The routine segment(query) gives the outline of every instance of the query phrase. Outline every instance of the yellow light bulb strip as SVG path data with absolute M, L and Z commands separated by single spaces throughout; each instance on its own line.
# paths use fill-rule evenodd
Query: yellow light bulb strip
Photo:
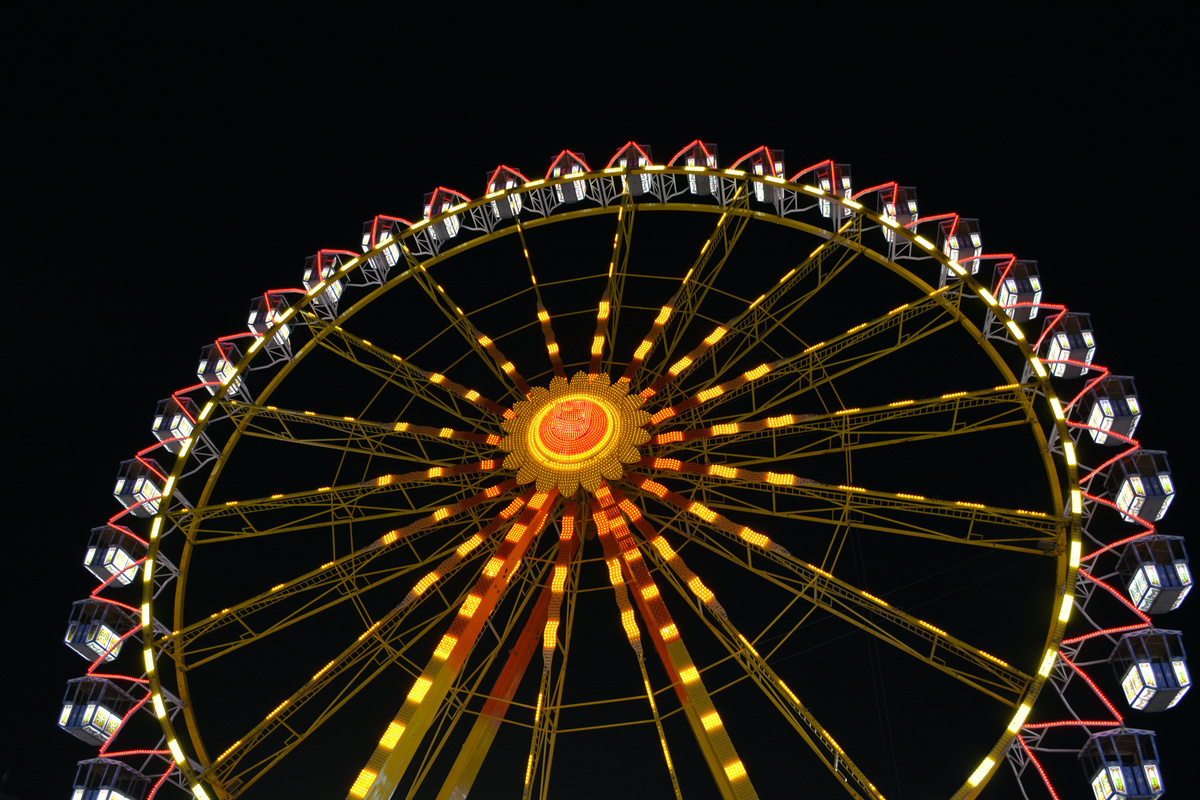
M 620 620 L 628 642 L 640 661 L 644 656 L 640 634 L 635 620 L 635 616 L 622 569 L 620 552 L 612 532 L 610 514 L 593 501 L 592 506 L 593 519 L 597 528 L 597 533 L 602 545 L 609 578 L 620 615 Z
M 607 514 L 611 533 L 620 551 L 625 570 L 631 578 L 641 599 L 640 603 L 646 623 L 657 640 L 657 649 L 669 674 L 678 677 L 677 692 L 682 693 L 681 699 L 694 709 L 695 718 L 688 717 L 696 735 L 703 738 L 721 766 L 733 796 L 737 798 L 757 797 L 728 734 L 723 725 L 707 730 L 700 721 L 716 710 L 660 594 L 651 590 L 655 583 L 635 541 L 616 505 L 614 495 L 606 485 L 596 492 L 593 509 L 599 504 L 601 514 Z
M 641 394 L 645 399 L 657 394 L 669 383 L 685 373 L 692 364 L 699 360 L 703 354 L 717 343 L 730 329 L 724 325 L 718 325 L 699 345 L 671 365 L 669 369 L 650 386 L 643 390 Z
M 629 473 L 626 477 L 633 485 L 663 500 L 700 519 L 706 523 L 740 538 L 752 545 L 763 549 L 788 555 L 787 550 L 764 535 L 744 526 L 738 525 L 701 503 L 691 501 L 638 473 Z
M 557 642 L 557 630 L 560 624 L 561 608 L 570 564 L 575 552 L 577 540 L 575 534 L 577 507 L 575 501 L 570 501 L 565 506 L 560 523 L 560 532 L 558 549 L 551 579 L 551 593 L 547 609 L 547 616 L 543 634 L 543 652 L 544 672 L 549 672 Z
M 469 497 L 438 510 L 401 528 L 390 531 L 365 547 L 360 552 L 391 546 L 414 533 L 434 526 L 467 510 L 516 488 L 518 484 L 515 479 L 510 478 Z
M 673 311 L 673 306 L 669 304 L 663 306 L 651 326 L 650 330 L 636 350 L 625 371 L 618 382 L 628 384 L 634 381 L 647 356 L 651 351 Z
M 715 614 L 727 620 L 727 614 L 713 593 L 687 565 L 661 534 L 655 529 L 635 505 L 618 488 L 611 488 L 612 496 L 622 514 L 639 530 L 643 537 L 702 604 Z
M 415 680 L 400 709 L 383 734 L 374 752 L 347 795 L 347 800 L 365 797 L 381 776 L 385 776 L 384 785 L 390 793 L 425 734 L 436 718 L 436 711 L 471 651 L 490 614 L 503 595 L 509 579 L 521 562 L 529 546 L 545 526 L 557 494 L 553 491 L 549 493 L 535 493 L 530 496 L 515 524 L 522 532 L 518 538 L 507 537 L 501 542 L 492 561 L 499 559 L 502 565 L 490 575 L 486 569 L 477 579 L 422 673 Z
M 549 358 L 556 376 L 565 379 L 567 376 L 553 329 L 550 315 L 539 301 L 537 315 L 544 339 Z
M 610 311 L 610 303 L 607 294 L 599 301 L 596 322 L 596 326 L 590 351 L 588 374 L 593 377 L 599 374 L 604 345 L 607 338 L 607 323 Z
M 522 395 L 528 395 L 530 391 L 529 385 L 511 362 L 498 348 L 492 339 L 484 335 L 478 335 L 477 340 L 496 364 L 513 382 Z
M 532 489 L 521 497 L 516 498 L 500 511 L 494 519 L 462 543 L 453 554 L 444 559 L 436 568 L 421 578 L 408 593 L 399 605 L 400 609 L 409 605 L 457 567 L 464 559 L 477 549 L 494 533 L 521 510 L 533 495 Z
M 495 446 L 499 445 L 501 438 L 498 434 L 459 431 L 451 428 L 417 425 L 405 422 L 397 422 L 392 424 L 391 429 L 392 433 L 420 438 L 446 440 L 466 442 Z
M 656 425 L 684 411 L 696 407 L 737 389 L 748 383 L 755 381 L 767 375 L 774 369 L 774 365 L 764 363 L 731 380 L 703 390 L 692 397 L 682 401 L 670 407 L 662 409 L 651 416 L 650 425 Z
M 474 404 L 478 405 L 499 416 L 506 416 L 507 409 L 498 403 L 482 395 L 478 391 L 471 389 L 451 380 L 444 375 L 439 373 L 420 370 L 431 383 Z

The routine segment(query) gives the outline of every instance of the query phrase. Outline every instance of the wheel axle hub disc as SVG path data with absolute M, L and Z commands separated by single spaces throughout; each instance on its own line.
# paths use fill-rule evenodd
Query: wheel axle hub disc
M 509 453 L 504 462 L 504 468 L 516 470 L 519 483 L 535 482 L 538 491 L 548 491 L 554 487 L 567 496 L 581 486 L 590 492 L 597 489 L 603 479 L 619 479 L 624 472 L 623 464 L 636 462 L 641 456 L 637 446 L 647 441 L 650 435 L 643 427 L 649 420 L 649 414 L 641 409 L 643 399 L 639 396 L 629 396 L 625 383 L 611 384 L 607 376 L 579 373 L 569 381 L 556 376 L 547 388 L 537 387 L 531 390 L 526 401 L 517 402 L 512 408 L 514 416 L 502 423 L 507 435 L 499 446 Z

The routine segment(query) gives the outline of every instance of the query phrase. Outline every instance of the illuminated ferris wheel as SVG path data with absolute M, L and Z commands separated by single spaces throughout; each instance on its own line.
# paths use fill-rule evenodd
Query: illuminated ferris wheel
M 782 151 L 761 146 L 722 168 L 714 145 L 695 140 L 662 165 L 631 141 L 598 170 L 564 150 L 537 180 L 501 165 L 475 198 L 441 186 L 428 194 L 418 222 L 381 215 L 365 224 L 360 251 L 323 250 L 307 259 L 301 285 L 253 298 L 246 331 L 218 338 L 202 350 L 196 381 L 157 404 L 153 444 L 122 465 L 114 493 L 124 510 L 93 531 L 84 564 L 101 583 L 73 608 L 65 641 L 91 664 L 67 689 L 59 726 L 100 749 L 76 774 L 77 800 L 140 800 L 183 791 L 204 798 L 344 795 L 348 798 L 587 797 L 632 790 L 655 796 L 777 797 L 780 785 L 875 799 L 910 787 L 959 799 L 978 795 L 1007 760 L 1027 797 L 1052 786 L 1044 756 L 1071 736 L 1096 796 L 1158 797 L 1163 782 L 1152 735 L 1126 717 L 1176 704 L 1191 684 L 1179 633 L 1152 626 L 1150 616 L 1178 606 L 1192 585 L 1182 541 L 1153 528 L 1175 495 L 1165 454 L 1143 450 L 1133 436 L 1141 412 L 1132 381 L 1098 365 L 1089 317 L 1044 301 L 1037 263 L 984 251 L 977 219 L 919 212 L 915 188 L 891 183 L 854 188 L 848 165 L 824 160 L 787 177 Z M 1120 711 L 1105 693 L 1124 694 L 1135 711 Z

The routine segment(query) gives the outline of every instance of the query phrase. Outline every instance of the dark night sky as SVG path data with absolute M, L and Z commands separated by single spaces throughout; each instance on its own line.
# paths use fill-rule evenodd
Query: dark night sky
M 628 139 L 650 143 L 660 160 L 697 136 L 718 143 L 726 160 L 761 144 L 786 149 L 791 167 L 829 157 L 852 164 L 857 187 L 893 180 L 918 186 L 924 214 L 952 210 L 981 219 L 987 248 L 1037 259 L 1056 299 L 1093 315 L 1101 362 L 1134 377 L 1147 412 L 1138 436 L 1148 447 L 1167 450 L 1181 494 L 1162 532 L 1185 534 L 1200 477 L 1182 376 L 1192 371 L 1190 315 L 1198 283 L 1188 255 L 1194 139 L 1183 124 L 1195 68 L 1182 66 L 1181 37 L 1145 11 L 1126 16 L 1101 7 L 999 14 L 865 10 L 700 19 L 694 7 L 645 15 L 602 5 L 574 13 L 432 12 L 414 17 L 398 6 L 375 6 L 337 17 L 309 9 L 216 13 L 191 5 L 160 16 L 133 10 L 95 11 L 54 3 L 35 15 L 5 11 L 6 129 L 17 137 L 6 158 L 9 351 L 6 458 L 17 479 L 9 498 L 20 509 L 8 532 L 14 575 L 3 589 L 10 610 L 0 765 L 10 776 L 5 790 L 24 799 L 65 797 L 83 746 L 53 726 L 65 681 L 82 673 L 82 662 L 60 643 L 70 605 L 93 585 L 80 563 L 88 532 L 117 509 L 108 494 L 117 463 L 148 443 L 153 403 L 187 381 L 199 346 L 243 325 L 245 299 L 270 286 L 295 284 L 306 256 L 321 247 L 356 249 L 362 221 L 380 213 L 417 218 L 423 193 L 440 183 L 477 196 L 485 170 L 504 162 L 538 174 L 562 148 L 583 150 L 595 166 Z M 1184 740 L 1197 698 L 1190 697 L 1169 716 L 1132 722 L 1159 730 L 1170 797 L 1185 798 L 1187 778 L 1200 779 Z M 1195 630 L 1196 599 L 1160 625 Z M 1081 781 L 1063 797 L 1085 797 Z

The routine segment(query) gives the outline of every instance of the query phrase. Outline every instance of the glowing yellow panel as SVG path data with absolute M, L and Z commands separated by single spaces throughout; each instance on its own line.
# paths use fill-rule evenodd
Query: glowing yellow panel
M 728 328 L 719 325 L 709 336 L 704 339 L 704 343 L 711 346 L 718 342 L 728 331 Z
M 702 391 L 697 394 L 697 399 L 701 402 L 705 402 L 724 393 L 724 388 L 718 385 Z
M 727 777 L 732 781 L 745 778 L 747 773 L 741 761 L 737 760 L 723 766 L 723 768 Z
M 692 363 L 692 358 L 685 356 L 680 359 L 668 369 L 669 373 L 673 378 L 685 369 Z
M 988 774 L 995 762 L 991 757 L 987 757 L 972 774 L 968 779 L 968 783 L 973 787 L 979 784 L 983 779 Z
M 694 514 L 707 522 L 712 522 L 717 518 L 717 514 L 702 504 L 694 501 L 688 508 L 689 512 Z
M 714 595 L 703 583 L 697 576 L 688 581 L 688 586 L 701 601 L 706 604 L 712 602 Z
M 393 721 L 389 725 L 380 741 L 380 746 L 388 750 L 392 750 L 406 728 L 403 724 Z
M 376 778 L 376 773 L 367 769 L 363 769 L 355 781 L 350 790 L 351 795 L 357 797 L 364 797 Z
M 744 373 L 744 377 L 748 380 L 754 380 L 768 373 L 771 369 L 770 364 L 763 364 L 755 368 Z
M 701 717 L 701 722 L 706 731 L 710 731 L 721 726 L 721 720 L 718 713 L 715 710 Z
M 685 684 L 689 684 L 699 680 L 699 675 L 696 669 L 692 666 L 689 666 L 680 671 L 680 678 Z
M 1069 618 L 1072 610 L 1073 602 L 1073 597 L 1069 595 L 1063 597 L 1063 600 L 1058 618 L 1059 622 L 1066 622 Z
M 420 703 L 426 695 L 432 683 L 430 679 L 423 675 L 416 680 L 406 699 L 415 703 Z
M 672 641 L 679 636 L 678 631 L 675 625 L 672 623 L 660 628 L 660 634 L 665 641 Z
M 434 653 L 434 657 L 440 660 L 445 660 L 452 651 L 457 642 L 457 638 L 449 634 L 444 635 Z
M 737 477 L 738 473 L 737 469 L 728 467 L 723 465 L 711 465 L 709 468 L 709 474 L 728 479 L 732 479 Z
M 1027 703 L 1021 705 L 1011 721 L 1007 729 L 1008 733 L 1014 733 L 1021 728 L 1031 709 L 1029 704 Z
M 754 531 L 748 527 L 744 527 L 739 534 L 740 538 L 753 545 L 764 548 L 768 545 L 769 541 L 768 537 Z

